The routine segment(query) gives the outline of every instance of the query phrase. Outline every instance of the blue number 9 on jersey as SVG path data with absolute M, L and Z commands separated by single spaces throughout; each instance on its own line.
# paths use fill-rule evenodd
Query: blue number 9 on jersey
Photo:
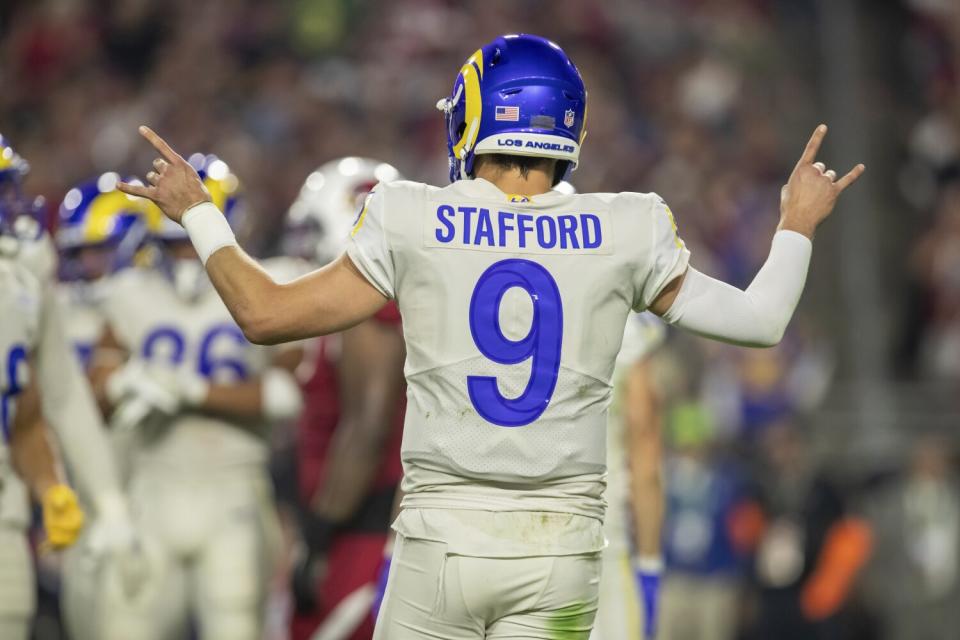
M 523 393 L 515 398 L 505 398 L 498 389 L 497 378 L 490 376 L 467 376 L 467 383 L 470 399 L 478 413 L 489 422 L 506 427 L 524 426 L 536 420 L 545 411 L 554 392 L 559 372 L 563 327 L 562 302 L 557 284 L 549 272 L 538 263 L 523 259 L 508 259 L 493 264 L 480 277 L 472 295 L 469 312 L 470 328 L 474 342 L 486 358 L 501 364 L 516 364 L 532 357 L 530 378 Z M 504 336 L 499 323 L 500 306 L 505 292 L 514 287 L 519 287 L 529 294 L 533 303 L 533 317 L 529 334 L 519 341 L 513 341 Z

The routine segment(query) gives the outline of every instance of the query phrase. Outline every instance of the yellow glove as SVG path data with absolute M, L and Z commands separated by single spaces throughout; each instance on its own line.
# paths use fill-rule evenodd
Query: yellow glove
M 57 484 L 47 489 L 42 498 L 43 520 L 47 536 L 47 543 L 54 549 L 63 549 L 73 544 L 78 538 L 84 523 L 84 515 L 78 503 L 77 497 L 70 487 L 62 484 Z

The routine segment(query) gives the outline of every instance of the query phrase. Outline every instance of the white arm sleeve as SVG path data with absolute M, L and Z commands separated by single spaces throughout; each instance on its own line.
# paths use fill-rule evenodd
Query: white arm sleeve
M 779 231 L 774 236 L 769 256 L 750 286 L 744 291 L 689 268 L 677 297 L 663 318 L 667 322 L 706 337 L 745 346 L 768 347 L 779 343 L 791 318 L 804 287 L 812 249 L 812 242 L 801 234 L 790 231 Z
M 36 360 L 43 415 L 56 434 L 69 468 L 87 499 L 91 500 L 98 512 L 108 507 L 106 503 L 115 502 L 120 492 L 118 475 L 110 444 L 92 393 L 66 338 L 63 326 L 63 316 L 58 301 L 48 288 L 44 299 Z

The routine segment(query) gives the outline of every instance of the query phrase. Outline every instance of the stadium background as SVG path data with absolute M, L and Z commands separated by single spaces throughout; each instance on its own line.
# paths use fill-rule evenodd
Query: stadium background
M 578 63 L 590 94 L 589 134 L 574 182 L 581 191 L 655 190 L 670 202 L 697 268 L 744 287 L 763 260 L 777 219 L 779 189 L 815 123 L 832 125 L 822 158 L 840 170 L 864 160 L 869 171 L 820 232 L 808 289 L 788 338 L 776 350 L 744 352 L 674 335 L 657 357 L 666 400 L 666 434 L 675 454 L 743 479 L 745 495 L 783 495 L 781 466 L 802 459 L 800 476 L 824 479 L 845 509 L 871 524 L 874 551 L 844 603 L 843 621 L 827 638 L 950 638 L 960 626 L 960 500 L 956 455 L 960 342 L 960 5 L 950 0 L 545 0 L 460 3 L 437 0 L 125 1 L 7 0 L 0 5 L 0 129 L 32 165 L 27 190 L 46 197 L 52 223 L 60 198 L 73 183 L 110 169 L 129 174 L 149 165 L 150 151 L 136 136 L 136 124 L 149 123 L 178 149 L 215 151 L 240 175 L 255 218 L 246 245 L 265 256 L 276 246 L 281 220 L 308 172 L 330 158 L 359 154 L 388 160 L 410 178 L 441 184 L 447 180 L 442 119 L 432 105 L 447 91 L 459 63 L 481 43 L 502 32 L 530 31 L 555 39 Z M 721 569 L 740 593 L 736 614 L 746 635 L 754 619 L 776 608 L 758 586 L 754 558 L 746 551 Z M 688 567 L 691 581 L 706 580 L 713 569 Z M 53 626 L 39 626 L 39 638 L 56 638 Z M 683 548 L 683 527 L 671 529 Z

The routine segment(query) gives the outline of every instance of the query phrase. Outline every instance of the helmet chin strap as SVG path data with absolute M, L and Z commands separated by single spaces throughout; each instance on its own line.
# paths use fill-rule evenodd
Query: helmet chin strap
M 467 171 L 467 158 L 472 148 L 472 144 L 466 142 L 460 152 L 460 171 L 461 179 L 467 180 L 471 179 Z M 474 140 L 479 126 L 479 118 L 474 118 L 471 123 L 469 131 L 466 134 L 466 140 Z
M 466 169 L 467 163 L 466 159 L 468 154 L 468 150 L 465 146 L 460 153 L 459 165 L 460 179 L 466 180 L 471 179 Z

